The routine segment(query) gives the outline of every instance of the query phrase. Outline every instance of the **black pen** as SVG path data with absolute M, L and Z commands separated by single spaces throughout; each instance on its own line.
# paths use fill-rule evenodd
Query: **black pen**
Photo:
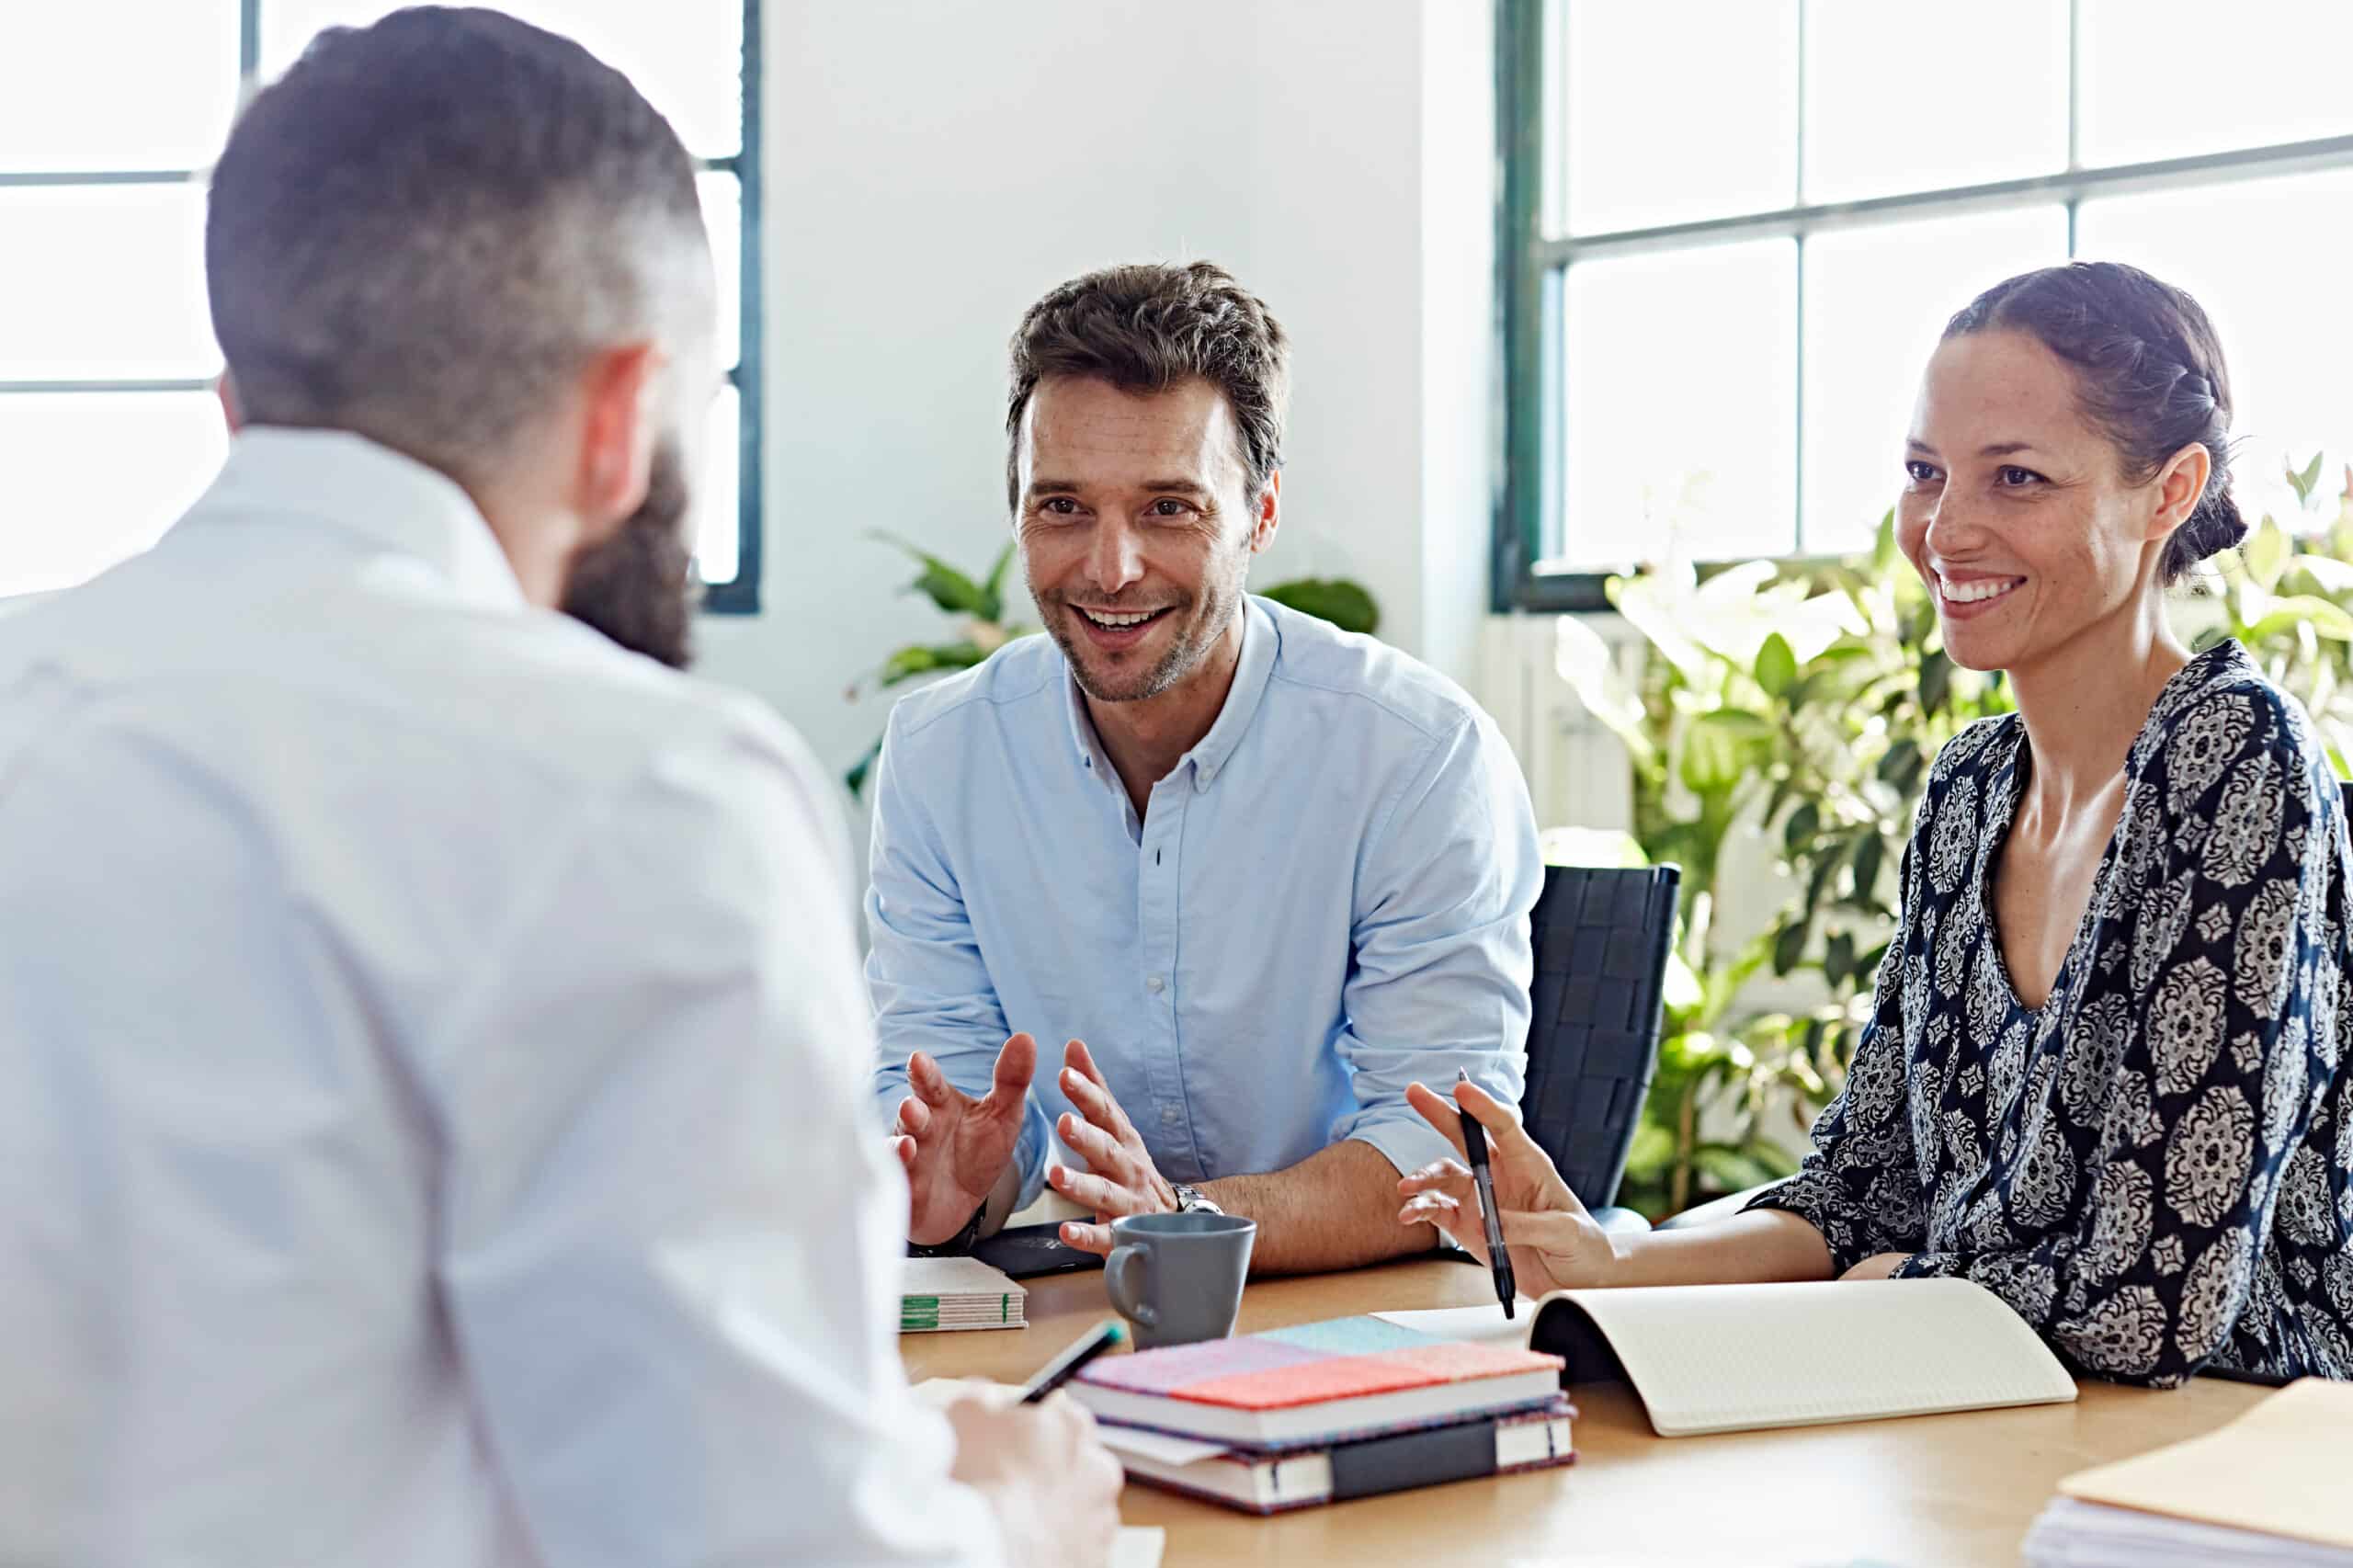
M 1458 1099 L 1463 1139 L 1484 1221 L 1484 1233 L 1496 1290 L 1507 1319 L 1516 1316 L 1516 1283 L 1503 1236 L 1483 1129 L 1467 1110 L 1461 1108 Z M 1458 1085 L 1470 1083 L 1466 1071 L 1458 1069 Z
M 1122 1324 L 1108 1320 L 1070 1346 L 1028 1382 L 1018 1403 L 1026 1404 L 1039 1403 L 1059 1389 L 1089 1361 L 1123 1342 L 1127 1335 Z

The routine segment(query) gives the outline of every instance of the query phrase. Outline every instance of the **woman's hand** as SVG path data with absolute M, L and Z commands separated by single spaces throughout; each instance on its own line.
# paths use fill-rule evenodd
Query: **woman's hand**
M 1408 1102 L 1467 1159 L 1458 1108 L 1476 1119 L 1486 1133 L 1494 1191 L 1515 1278 L 1522 1290 L 1537 1295 L 1556 1289 L 1606 1285 L 1620 1261 L 1610 1239 L 1565 1185 L 1550 1158 L 1527 1132 L 1514 1111 L 1471 1083 L 1456 1084 L 1452 1104 L 1417 1082 L 1407 1090 Z M 1465 1164 L 1446 1158 L 1400 1179 L 1401 1222 L 1434 1224 L 1484 1263 L 1489 1257 L 1474 1181 Z

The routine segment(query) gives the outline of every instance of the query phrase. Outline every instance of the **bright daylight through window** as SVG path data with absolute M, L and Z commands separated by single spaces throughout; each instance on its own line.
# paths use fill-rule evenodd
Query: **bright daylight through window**
M 283 71 L 321 28 L 367 24 L 395 6 L 377 0 L 28 0 L 0 20 L 0 234 L 40 239 L 0 245 L 0 469 L 10 480 L 0 515 L 0 597 L 68 587 L 152 543 L 211 478 L 228 441 L 211 386 L 222 366 L 208 318 L 202 275 L 203 172 L 225 142 L 242 91 Z M 675 125 L 703 170 L 699 185 L 720 275 L 722 359 L 734 368 L 710 411 L 710 466 L 697 483 L 698 560 L 715 609 L 755 608 L 758 523 L 756 472 L 740 472 L 757 422 L 758 290 L 745 288 L 745 189 L 756 169 L 756 105 L 741 91 L 748 71 L 745 0 L 501 0 L 502 9 L 574 37 L 628 74 Z
M 2290 0 L 1976 0 L 1968 6 L 1827 0 L 1519 0 L 1506 6 L 1504 81 L 1511 162 L 1504 231 L 1518 280 L 1510 286 L 1512 492 L 1498 540 L 1499 594 L 1529 607 L 1571 608 L 1592 597 L 1593 576 L 1664 555 L 1670 536 L 1698 561 L 1839 553 L 1866 546 L 1901 482 L 1900 449 L 1918 374 L 1948 315 L 2002 277 L 2073 257 L 2128 260 L 2190 290 L 2210 312 L 2232 358 L 2244 501 L 2261 510 L 2289 460 L 2353 460 L 2353 6 Z

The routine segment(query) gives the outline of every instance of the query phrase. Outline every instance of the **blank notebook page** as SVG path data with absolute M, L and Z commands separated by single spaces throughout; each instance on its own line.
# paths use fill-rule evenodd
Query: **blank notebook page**
M 1660 1436 L 1676 1436 L 2074 1400 L 2075 1381 L 2036 1335 L 1999 1298 L 1964 1279 L 1639 1288 L 1561 1291 L 1593 1319 L 1622 1361 Z

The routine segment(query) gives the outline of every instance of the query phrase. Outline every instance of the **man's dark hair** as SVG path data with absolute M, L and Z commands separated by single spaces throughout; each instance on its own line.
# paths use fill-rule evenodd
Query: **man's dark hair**
M 558 389 L 597 349 L 651 335 L 695 292 L 680 257 L 708 267 L 692 164 L 672 128 L 625 78 L 577 44 L 492 10 L 422 7 L 395 12 L 366 29 L 329 28 L 243 114 L 211 177 L 205 251 L 212 319 L 241 413 L 251 424 L 347 429 L 464 479 L 551 405 Z
M 2159 567 L 2160 581 L 2171 586 L 2198 562 L 2241 542 L 2249 531 L 2230 492 L 2232 393 L 2222 347 L 2208 316 L 2191 295 L 2131 266 L 2109 262 L 2072 262 L 2012 277 L 1988 289 L 1949 320 L 1945 338 L 1993 329 L 2029 334 L 2075 370 L 2081 411 L 2109 437 L 2129 482 L 2144 484 L 2190 442 L 2205 445 L 2211 459 L 2210 478 L 2191 515 L 2170 537 Z
M 1254 498 L 1279 468 L 1289 388 L 1289 346 L 1285 332 L 1262 302 L 1220 267 L 1200 260 L 1188 265 L 1133 264 L 1091 273 L 1059 286 L 1030 308 L 1012 338 L 1007 470 L 1008 506 L 1018 510 L 1017 451 L 1022 420 L 1040 381 L 1050 377 L 1097 378 L 1125 392 L 1156 393 L 1190 378 L 1208 381 L 1223 394 L 1238 427 L 1241 458 Z

